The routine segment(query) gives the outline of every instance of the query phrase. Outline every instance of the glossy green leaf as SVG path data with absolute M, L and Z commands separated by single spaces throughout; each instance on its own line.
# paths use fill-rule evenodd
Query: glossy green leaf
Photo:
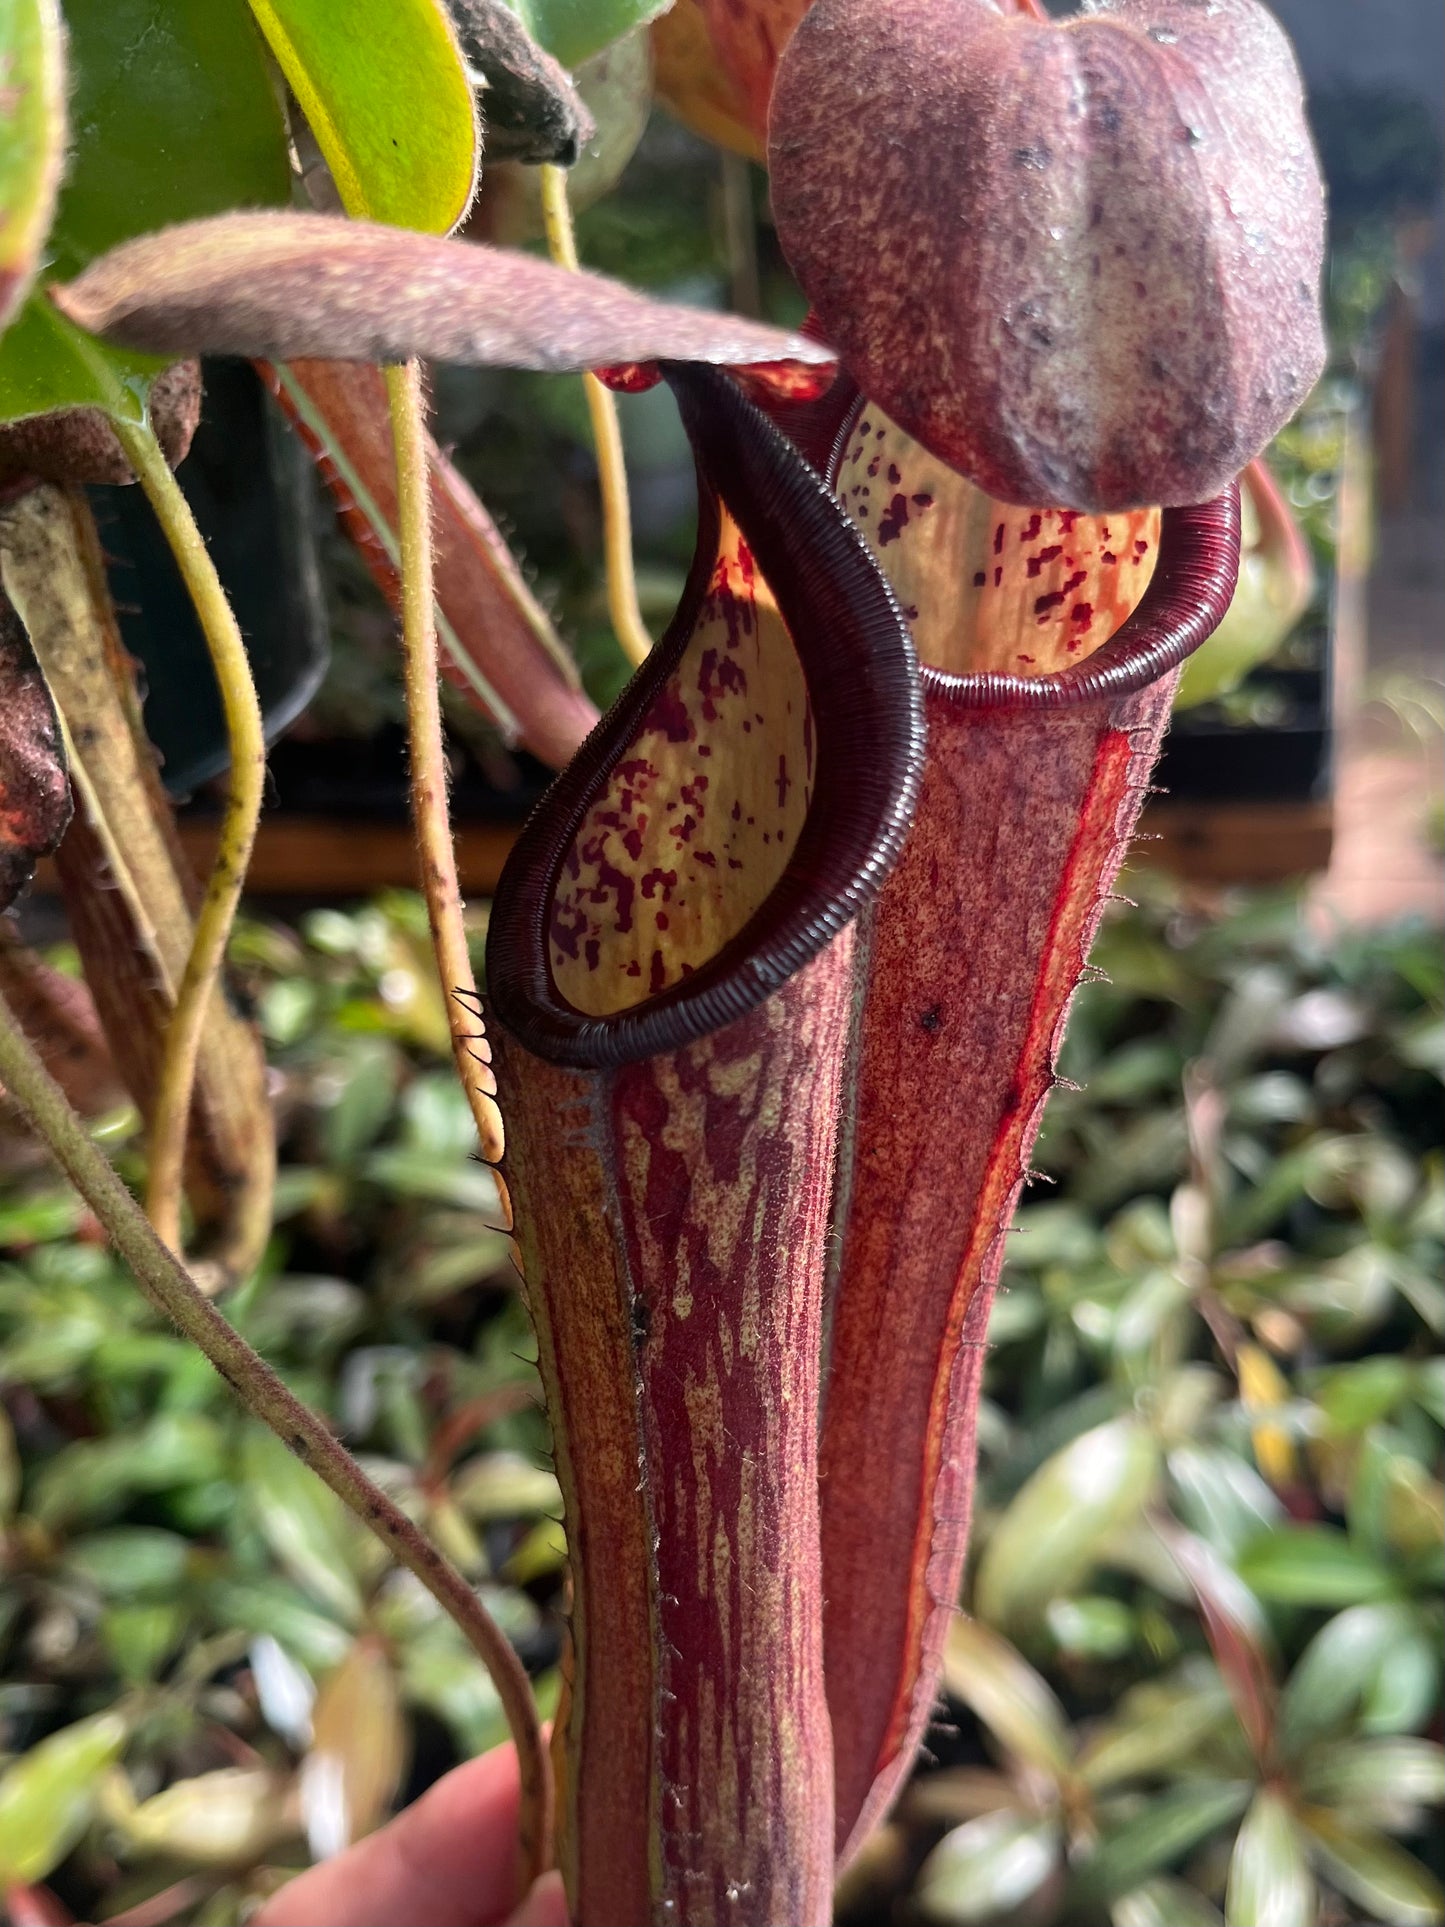
M 554 1474 L 513 1451 L 493 1451 L 470 1460 L 451 1480 L 451 1498 L 469 1518 L 481 1521 L 529 1517 L 538 1514 L 560 1517 L 562 1506 L 561 1490 Z
M 935 1922 L 964 1924 L 990 1921 L 1019 1907 L 1041 1887 L 1059 1865 L 1061 1842 L 1058 1823 L 1007 1810 L 980 1816 L 947 1834 L 926 1860 L 920 1874 L 916 1898 L 922 1915 Z
M 1130 1419 L 1120 1419 L 1085 1433 L 1047 1461 L 1022 1488 L 995 1528 L 981 1561 L 975 1586 L 975 1606 L 980 1617 L 993 1624 L 1007 1626 L 1036 1619 L 1050 1599 L 1070 1592 L 1098 1560 L 1110 1534 L 1139 1516 L 1155 1485 L 1159 1462 L 1158 1447 L 1152 1435 Z
M 1245 1583 L 1262 1599 L 1286 1605 L 1341 1607 L 1387 1598 L 1395 1588 L 1391 1572 L 1336 1529 L 1320 1526 L 1283 1527 L 1246 1545 L 1238 1556 L 1237 1568 Z
M 480 137 L 473 93 L 456 39 L 440 0 L 352 0 L 343 8 L 331 0 L 251 0 L 252 10 L 294 92 L 334 178 L 342 203 L 352 216 L 446 234 L 463 218 L 474 192 L 480 156 Z
M 1134 1818 L 1105 1838 L 1088 1870 L 1088 1884 L 1108 1898 L 1130 1892 L 1158 1870 L 1174 1865 L 1201 1842 L 1231 1823 L 1246 1807 L 1252 1790 L 1247 1782 L 1207 1780 L 1183 1784 L 1147 1803 Z
M 60 178 L 66 135 L 64 89 L 63 33 L 57 0 L 0 0 L 0 57 L 4 90 L 4 139 L 0 141 L 0 329 L 8 321 L 29 288 L 49 228 Z
M 948 1693 L 969 1706 L 1007 1750 L 1029 1766 L 1062 1781 L 1071 1772 L 1071 1743 L 1065 1711 L 1045 1681 L 1005 1639 L 977 1621 L 960 1615 L 949 1629 L 944 1659 L 943 1683 Z
M 0 1775 L 0 1882 L 30 1882 L 44 1878 L 70 1850 L 90 1820 L 102 1776 L 123 1751 L 129 1726 L 122 1714 L 112 1711 L 61 1729 L 25 1753 Z
M 534 39 L 566 67 L 572 68 L 665 11 L 673 0 L 510 0 L 516 12 Z
M 1417 1636 L 1414 1611 L 1402 1602 L 1384 1601 L 1353 1606 L 1335 1616 L 1315 1635 L 1295 1666 L 1283 1690 L 1279 1708 L 1279 1739 L 1287 1754 L 1301 1748 L 1344 1723 L 1373 1684 L 1388 1655 Z
M 1272 1489 L 1245 1460 L 1223 1449 L 1184 1443 L 1171 1451 L 1167 1462 L 1178 1514 L 1185 1524 L 1227 1558 L 1232 1558 L 1241 1547 L 1273 1527 L 1284 1515 L 1283 1507 Z
M 1184 1881 L 1161 1877 L 1145 1883 L 1114 1903 L 1111 1912 L 1112 1927 L 1222 1927 L 1223 1916 L 1204 1896 Z
M 1396 1832 L 1414 1831 L 1415 1809 L 1445 1805 L 1445 1748 L 1427 1739 L 1401 1736 L 1366 1739 L 1322 1746 L 1302 1768 L 1298 1777 L 1303 1794 L 1312 1802 L 1340 1809 L 1342 1818 Z
M 283 206 L 291 200 L 285 131 L 259 37 L 239 0 L 66 0 L 67 55 L 74 136 L 47 248 L 50 275 L 67 278 L 116 242 L 140 232 L 239 206 Z M 35 299 L 0 343 L 0 421 L 71 405 L 90 405 L 140 420 L 150 379 L 164 362 L 90 340 Z
M 1318 1809 L 1306 1809 L 1301 1816 L 1322 1875 L 1372 1918 L 1393 1927 L 1434 1927 L 1445 1919 L 1445 1893 L 1433 1876 L 1415 1857 L 1372 1830 L 1348 1827 Z
M 112 1517 L 139 1494 L 170 1493 L 205 1483 L 222 1475 L 225 1464 L 218 1427 L 200 1413 L 163 1412 L 136 1428 L 94 1440 L 77 1440 L 48 1461 L 36 1476 L 33 1508 L 37 1517 L 54 1529 Z
M 1231 1858 L 1225 1907 L 1227 1927 L 1314 1927 L 1317 1917 L 1316 1893 L 1305 1850 L 1294 1816 L 1277 1794 L 1265 1788 L 1255 1798 L 1240 1829 Z
M 312 1596 L 353 1625 L 359 1619 L 362 1607 L 363 1533 L 330 1490 L 273 1435 L 254 1428 L 246 1432 L 242 1453 L 246 1492 L 261 1531 L 284 1568 Z

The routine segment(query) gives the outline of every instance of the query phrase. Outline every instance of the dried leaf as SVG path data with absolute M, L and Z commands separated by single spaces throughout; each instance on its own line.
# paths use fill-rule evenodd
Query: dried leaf
M 70 819 L 72 807 L 63 744 L 50 691 L 36 661 L 24 623 L 8 598 L 0 591 L 0 910 L 7 909 L 32 878 L 37 860 L 55 849 Z
M 597 711 L 582 689 L 575 669 L 487 510 L 445 455 L 428 442 L 439 642 L 445 672 L 506 735 L 555 768 L 568 762 L 597 721 Z M 357 364 L 303 360 L 267 369 L 268 383 L 316 458 L 346 527 L 393 607 L 400 606 L 395 463 L 384 381 L 378 368 Z
M 591 116 L 561 65 L 534 41 L 507 0 L 445 0 L 463 52 L 484 83 L 481 101 L 486 162 L 510 160 L 529 164 L 550 163 L 571 167 L 595 131 Z
M 109 339 L 158 352 L 212 352 L 286 359 L 308 357 L 385 362 L 413 357 L 558 372 L 659 359 L 724 363 L 831 362 L 833 352 L 815 340 L 729 315 L 661 303 L 602 276 L 570 272 L 529 256 L 362 222 L 301 213 L 229 215 L 182 225 L 121 245 L 51 296 L 72 321 Z
M 196 884 L 179 849 L 171 806 L 161 788 L 141 720 L 133 668 L 122 647 L 106 583 L 98 536 L 85 497 L 46 485 L 0 511 L 0 562 L 8 591 L 24 615 L 75 747 L 75 780 L 83 801 L 56 856 L 75 939 L 118 1070 L 144 1116 L 153 1103 L 165 1027 L 189 949 Z M 209 1009 L 202 1038 L 195 1120 L 187 1167 L 187 1193 L 201 1223 L 216 1230 L 211 1256 L 226 1272 L 248 1272 L 268 1239 L 275 1150 L 260 1036 L 218 996 Z
M 376 1828 L 394 1796 L 405 1764 L 407 1734 L 394 1671 L 383 1642 L 373 1635 L 358 1639 L 342 1662 L 323 1683 L 312 1714 L 313 1740 L 301 1769 L 301 1805 L 309 1843 L 317 1859 L 335 1854 Z

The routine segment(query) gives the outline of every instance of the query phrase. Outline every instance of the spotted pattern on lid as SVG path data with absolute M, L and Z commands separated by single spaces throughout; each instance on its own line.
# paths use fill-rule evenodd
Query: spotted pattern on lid
M 736 525 L 724 512 L 715 571 L 681 661 L 653 702 L 629 751 L 620 757 L 563 860 L 549 922 L 548 956 L 555 989 L 573 1008 L 595 1017 L 633 1007 L 704 964 L 744 925 L 772 891 L 797 843 L 812 791 L 814 750 L 811 713 L 803 673 L 790 635 Z
M 840 501 L 875 553 L 904 608 L 922 662 L 952 674 L 998 672 L 1034 678 L 1057 673 L 1087 658 L 1116 632 L 1144 594 L 1157 560 L 1160 511 L 1148 509 L 1092 517 L 1072 510 L 1024 508 L 995 502 L 927 452 L 877 408 L 863 407 L 843 453 L 836 484 Z

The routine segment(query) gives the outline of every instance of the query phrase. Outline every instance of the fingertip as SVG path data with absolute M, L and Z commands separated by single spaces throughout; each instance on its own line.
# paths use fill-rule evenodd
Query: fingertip
M 542 1875 L 533 1885 L 520 1907 L 508 1920 L 505 1927 L 568 1927 L 568 1914 L 561 1874 L 553 1870 Z

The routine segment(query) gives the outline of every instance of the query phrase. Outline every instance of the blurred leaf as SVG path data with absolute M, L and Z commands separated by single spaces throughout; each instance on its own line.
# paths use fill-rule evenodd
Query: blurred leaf
M 397 1086 L 399 1067 L 396 1050 L 384 1040 L 359 1040 L 346 1057 L 317 1082 L 316 1096 L 324 1108 L 324 1149 L 330 1163 L 347 1165 L 379 1135 L 389 1118 Z
M 1227 1927 L 1315 1927 L 1317 1900 L 1305 1850 L 1292 1813 L 1276 1793 L 1266 1789 L 1257 1794 L 1240 1829 L 1231 1858 L 1225 1909 Z
M 179 1781 L 125 1812 L 120 1824 L 132 1850 L 169 1856 L 195 1865 L 248 1867 L 267 1852 L 287 1830 L 284 1809 L 284 1785 L 269 1768 L 233 1766 Z
M 248 1579 L 221 1579 L 209 1589 L 212 1613 L 217 1622 L 246 1633 L 273 1636 L 286 1653 L 312 1672 L 319 1673 L 338 1663 L 352 1644 L 348 1632 L 335 1619 L 319 1611 L 289 1580 L 275 1574 Z
M 1279 1604 L 1336 1607 L 1385 1599 L 1396 1589 L 1392 1574 L 1337 1530 L 1322 1526 L 1283 1527 L 1244 1546 L 1235 1563 L 1242 1579 L 1259 1597 Z
M 241 1456 L 248 1500 L 259 1527 L 281 1564 L 312 1596 L 354 1626 L 361 1616 L 364 1533 L 329 1489 L 272 1434 L 253 1426 L 244 1435 Z
M 1412 1832 L 1418 1824 L 1418 1808 L 1445 1805 L 1445 1748 L 1426 1739 L 1402 1737 L 1352 1740 L 1322 1748 L 1299 1772 L 1301 1793 L 1312 1802 L 1341 1810 L 1340 1817 L 1352 1823 L 1377 1826 L 1393 1832 Z
M 1391 1927 L 1431 1927 L 1445 1919 L 1445 1893 L 1427 1869 L 1411 1855 L 1370 1830 L 1348 1827 L 1318 1808 L 1304 1809 L 1300 1817 L 1324 1876 L 1348 1898 Z
M 564 66 L 572 69 L 615 41 L 664 12 L 671 0 L 510 0 L 532 37 Z
M 1053 1600 L 1046 1610 L 1045 1618 L 1049 1633 L 1061 1651 L 1083 1659 L 1104 1661 L 1120 1659 L 1132 1649 L 1139 1635 L 1135 1614 L 1122 1602 L 1104 1594 Z
M 253 1640 L 249 1654 L 252 1677 L 261 1711 L 268 1725 L 294 1748 L 301 1749 L 310 1744 L 312 1729 L 311 1717 L 316 1698 L 316 1687 L 310 1675 L 271 1634 L 265 1633 Z
M 67 1564 L 107 1597 L 120 1598 L 173 1591 L 183 1580 L 192 1550 L 184 1536 L 156 1528 L 129 1526 L 92 1533 L 72 1541 L 67 1553 Z
M 1242 1459 L 1222 1449 L 1185 1442 L 1169 1451 L 1168 1472 L 1175 1488 L 1177 1509 L 1183 1522 L 1227 1558 L 1233 1558 L 1244 1545 L 1275 1526 L 1284 1515 L 1280 1501 L 1258 1473 Z
M 344 1660 L 322 1683 L 312 1714 L 312 1742 L 301 1768 L 301 1802 L 308 1841 L 314 1857 L 321 1860 L 343 1850 L 378 1826 L 396 1792 L 405 1765 L 407 1740 L 394 1671 L 384 1643 L 372 1635 L 358 1639 Z
M 1025 1624 L 1037 1619 L 1050 1599 L 1071 1591 L 1096 1563 L 1109 1533 L 1141 1512 L 1156 1482 L 1160 1454 L 1152 1436 L 1133 1421 L 1123 1418 L 1086 1433 L 1048 1461 L 1028 1481 L 993 1530 L 977 1572 L 974 1593 L 977 1615 L 995 1625 Z
M 955 1698 L 969 1706 L 1007 1750 L 1030 1766 L 1060 1782 L 1070 1776 L 1072 1748 L 1065 1711 L 1041 1676 L 999 1634 L 961 1614 L 948 1629 L 943 1662 L 943 1686 Z
M 101 1640 L 122 1679 L 132 1685 L 144 1685 L 154 1680 L 182 1640 L 191 1618 L 182 1603 L 164 1599 L 131 1604 L 111 1604 L 100 1621 Z
M 341 11 L 327 0 L 251 0 L 251 7 L 325 157 L 346 210 L 351 216 L 445 234 L 463 218 L 473 193 L 480 156 L 480 137 L 472 90 L 456 39 L 440 0 L 353 0 Z
M 1401 1602 L 1388 1601 L 1352 1606 L 1329 1621 L 1311 1640 L 1282 1691 L 1279 1716 L 1280 1745 L 1289 1753 L 1347 1722 L 1388 1655 L 1418 1635 L 1412 1610 Z
M 1179 1880 L 1160 1878 L 1148 1882 L 1115 1902 L 1111 1911 L 1112 1927 L 1223 1927 L 1223 1915 L 1194 1888 Z
M 470 1211 L 494 1220 L 499 1209 L 496 1181 L 490 1170 L 479 1163 L 459 1164 L 442 1162 L 424 1153 L 400 1148 L 377 1151 L 366 1160 L 365 1174 L 370 1181 L 398 1195 Z
M 555 1475 L 514 1452 L 494 1451 L 469 1460 L 451 1479 L 451 1497 L 471 1519 L 482 1521 L 528 1517 L 540 1513 L 560 1518 L 563 1498 Z
M 433 1713 L 450 1728 L 460 1749 L 469 1756 L 485 1752 L 507 1738 L 507 1721 L 489 1673 L 449 1620 L 436 1617 L 417 1627 L 401 1647 L 398 1660 L 401 1683 L 408 1701 Z
M 0 1773 L 0 1881 L 34 1882 L 44 1878 L 72 1848 L 89 1822 L 103 1776 L 125 1747 L 130 1724 L 119 1712 L 111 1711 L 61 1729 L 38 1744 Z
M 982 1815 L 947 1834 L 926 1860 L 919 1875 L 915 1901 L 926 1919 L 948 1923 L 987 1922 L 1020 1906 L 1045 1883 L 1059 1863 L 1062 1842 L 1057 1822 L 1006 1811 Z
M 1092 1733 L 1078 1758 L 1080 1776 L 1093 1789 L 1102 1790 L 1134 1778 L 1151 1777 L 1196 1752 L 1202 1741 L 1231 1721 L 1231 1697 L 1212 1667 L 1206 1672 L 1191 1672 L 1170 1680 L 1145 1682 L 1126 1693 L 1111 1718 Z
M 1088 1884 L 1109 1900 L 1134 1889 L 1156 1871 L 1175 1864 L 1202 1841 L 1237 1819 L 1250 1800 L 1251 1788 L 1247 1783 L 1201 1780 L 1176 1787 L 1145 1806 L 1138 1815 L 1104 1838 L 1088 1870 Z
M 1262 1348 L 1246 1341 L 1238 1346 L 1235 1359 L 1242 1405 L 1251 1416 L 1251 1434 L 1257 1463 L 1262 1474 L 1276 1487 L 1288 1487 L 1298 1474 L 1291 1433 L 1273 1416 L 1290 1401 L 1290 1387 L 1274 1362 Z
M 561 1569 L 566 1560 L 565 1530 L 559 1520 L 545 1519 L 532 1528 L 506 1562 L 504 1573 L 510 1584 L 524 1586 Z
M 222 1475 L 225 1465 L 219 1430 L 213 1421 L 198 1414 L 162 1413 L 132 1431 L 69 1445 L 42 1467 L 36 1476 L 33 1508 L 38 1519 L 57 1529 L 111 1516 L 138 1494 L 165 1492 L 202 1483 Z

